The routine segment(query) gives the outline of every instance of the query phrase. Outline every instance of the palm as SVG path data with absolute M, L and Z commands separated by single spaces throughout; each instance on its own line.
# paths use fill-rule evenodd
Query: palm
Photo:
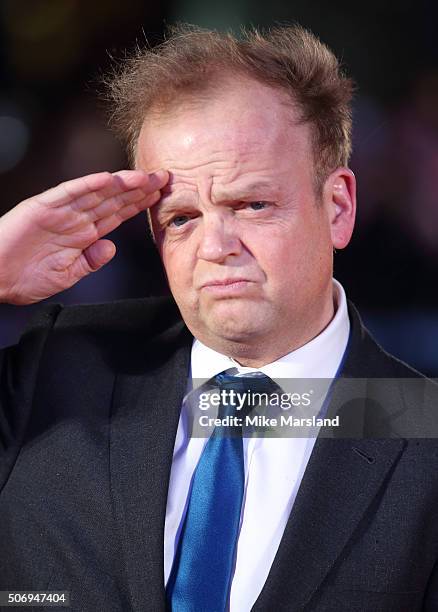
M 5 301 L 20 304 L 36 302 L 70 287 L 87 274 L 100 268 L 115 255 L 115 247 L 113 243 L 102 238 L 126 220 L 156 203 L 159 198 L 159 190 L 167 182 L 167 173 L 160 176 L 147 174 L 141 171 L 123 171 L 115 174 L 101 173 L 69 181 L 21 203 L 4 216 L 0 222 L 0 285 L 5 295 Z

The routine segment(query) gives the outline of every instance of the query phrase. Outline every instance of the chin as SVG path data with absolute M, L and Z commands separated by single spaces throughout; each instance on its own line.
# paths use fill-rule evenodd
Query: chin
M 233 342 L 240 342 L 245 343 L 250 340 L 254 341 L 254 337 L 266 334 L 265 325 L 261 326 L 260 323 L 252 319 L 244 318 L 235 319 L 230 317 L 228 318 L 216 317 L 212 319 L 211 318 L 204 321 L 204 326 L 209 332 L 211 334 L 226 341 Z
M 193 335 L 202 341 L 208 339 L 218 341 L 247 344 L 253 342 L 258 337 L 263 337 L 269 334 L 269 322 L 273 315 L 266 308 L 264 313 L 259 303 L 255 304 L 251 302 L 235 301 L 225 300 L 211 308 L 195 308 L 191 310 L 185 309 L 183 317 Z

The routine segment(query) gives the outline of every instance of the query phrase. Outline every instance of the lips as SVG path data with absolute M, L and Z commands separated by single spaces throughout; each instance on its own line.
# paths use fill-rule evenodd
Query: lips
M 253 282 L 248 279 L 242 278 L 230 278 L 226 279 L 221 279 L 208 281 L 204 283 L 201 287 L 201 288 L 217 286 L 219 287 L 222 286 L 227 286 L 232 285 L 238 283 L 249 282 Z
M 205 292 L 213 296 L 226 298 L 243 296 L 247 294 L 249 288 L 254 285 L 254 281 L 243 278 L 229 278 L 225 279 L 216 279 L 205 282 L 201 287 L 201 291 Z

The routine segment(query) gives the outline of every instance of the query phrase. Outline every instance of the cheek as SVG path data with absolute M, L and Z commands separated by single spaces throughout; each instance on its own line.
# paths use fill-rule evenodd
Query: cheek
M 330 258 L 331 250 L 329 240 L 321 226 L 312 225 L 310 230 L 308 226 L 284 228 L 271 234 L 268 241 L 264 236 L 264 241 L 258 251 L 259 255 L 258 260 L 259 266 L 263 268 L 271 284 L 277 285 L 283 288 L 289 286 L 292 292 L 297 283 L 302 284 L 319 274 L 327 258 Z
M 163 245 L 160 250 L 160 254 L 170 287 L 178 289 L 179 287 L 187 289 L 192 286 L 193 270 L 193 265 L 192 258 L 187 248 L 182 245 L 173 245 Z

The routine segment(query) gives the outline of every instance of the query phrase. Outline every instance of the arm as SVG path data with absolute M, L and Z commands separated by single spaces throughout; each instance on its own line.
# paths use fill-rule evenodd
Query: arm
M 113 174 L 104 172 L 72 180 L 22 202 L 0 219 L 0 301 L 16 304 L 28 304 L 39 301 L 70 287 L 91 272 L 97 270 L 113 258 L 116 248 L 111 241 L 101 239 L 125 220 L 156 203 L 160 196 L 160 190 L 168 180 L 167 172 L 150 174 L 140 171 L 122 171 Z M 6 481 L 18 454 L 29 420 L 39 365 L 47 339 L 61 309 L 58 305 L 46 305 L 32 322 L 32 326 L 25 332 L 17 345 L 0 351 L 0 490 Z
M 0 350 L 0 492 L 6 482 L 19 452 L 29 419 L 39 364 L 49 334 L 61 309 L 59 305 L 50 304 L 43 307 L 33 320 L 32 324 L 22 336 L 17 345 Z

